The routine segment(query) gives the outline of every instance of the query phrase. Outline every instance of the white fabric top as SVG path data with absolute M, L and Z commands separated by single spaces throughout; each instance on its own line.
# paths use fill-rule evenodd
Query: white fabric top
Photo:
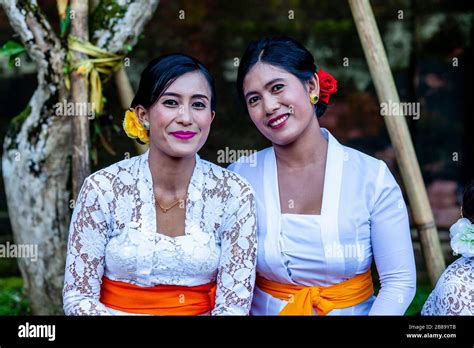
M 311 279 L 316 274 L 318 269 L 324 267 L 320 257 L 314 257 L 314 252 L 319 253 L 324 251 L 317 248 L 321 244 L 320 221 L 320 215 L 286 214 L 281 214 L 281 239 L 280 241 L 283 261 L 289 276 L 294 281 L 301 284 L 307 283 L 307 279 Z M 299 231 L 299 233 L 294 233 L 294 231 Z
M 321 215 L 303 218 L 281 214 L 277 176 L 276 157 L 272 146 L 255 154 L 256 158 L 243 157 L 229 167 L 247 179 L 254 188 L 257 202 L 258 228 L 258 250 L 257 273 L 266 278 L 278 282 L 302 285 L 325 286 L 339 283 L 367 271 L 375 259 L 381 285 L 377 298 L 371 298 L 357 306 L 341 309 L 334 309 L 329 315 L 371 314 L 376 315 L 403 315 L 414 297 L 416 286 L 416 270 L 406 207 L 399 187 L 384 162 L 342 145 L 325 129 L 320 130 L 329 143 L 325 174 Z M 277 315 L 287 302 L 273 297 L 256 287 L 251 312 L 255 315 Z
M 438 281 L 435 288 L 430 295 L 424 305 L 421 314 L 424 315 L 474 315 L 474 258 L 461 257 L 449 265 L 445 270 Z
M 185 236 L 171 237 L 157 233 L 155 203 L 151 173 L 148 164 L 148 152 L 142 155 L 116 163 L 89 176 L 84 182 L 73 213 L 70 228 L 63 295 L 65 315 L 102 315 L 123 313 L 106 307 L 99 301 L 102 275 L 110 279 L 147 287 L 163 284 L 172 285 L 195 286 L 217 281 L 216 304 L 211 315 L 245 315 L 249 313 L 255 278 L 256 254 L 256 211 L 253 190 L 247 182 L 234 173 L 201 159 L 196 154 L 196 163 L 189 186 L 186 201 Z

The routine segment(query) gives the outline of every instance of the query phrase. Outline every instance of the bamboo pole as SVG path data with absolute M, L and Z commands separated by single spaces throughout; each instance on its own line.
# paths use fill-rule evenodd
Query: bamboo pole
M 390 138 L 394 148 L 404 184 L 408 197 L 416 226 L 418 230 L 423 253 L 432 286 L 434 286 L 446 267 L 439 240 L 438 234 L 415 152 L 404 116 L 389 115 L 384 117 Z M 351 9 L 378 97 L 380 103 L 400 103 L 399 97 L 373 13 L 369 0 L 348 0 Z
M 89 120 L 86 114 L 82 115 L 76 114 L 72 121 L 72 176 L 73 196 L 76 200 L 83 182 L 90 173 L 89 142 Z M 78 0 L 70 0 L 71 12 L 76 15 L 71 21 L 71 34 L 85 41 L 89 41 L 88 18 L 88 1 Z M 88 105 L 88 86 L 87 77 L 79 74 L 75 70 L 71 74 L 71 99 L 74 105 Z M 88 58 L 85 54 L 77 52 L 73 52 L 74 58 L 78 60 Z M 90 108 L 78 108 L 82 111 Z
M 125 110 L 129 108 L 134 96 L 134 93 L 131 84 L 124 68 L 123 67 L 115 73 L 115 81 L 120 101 L 121 107 Z M 136 149 L 139 154 L 143 154 L 148 148 L 148 146 L 137 143 L 139 142 L 134 141 Z

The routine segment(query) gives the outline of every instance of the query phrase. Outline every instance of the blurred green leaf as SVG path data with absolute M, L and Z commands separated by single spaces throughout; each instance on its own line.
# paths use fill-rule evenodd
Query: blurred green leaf
M 70 10 L 70 6 L 68 6 L 67 9 L 66 16 L 64 19 L 60 19 L 60 36 L 63 37 L 64 37 L 65 34 L 70 26 L 71 22 Z
M 415 296 L 405 314 L 405 316 L 411 316 L 420 315 L 423 306 L 426 301 L 432 290 L 431 286 L 427 285 L 418 285 L 417 288 Z
M 0 55 L 7 57 L 8 57 L 8 66 L 12 69 L 15 65 L 15 59 L 25 52 L 27 52 L 25 48 L 22 44 L 17 42 L 13 40 L 8 40 L 0 49 Z
M 25 47 L 22 44 L 12 40 L 8 40 L 0 49 L 0 55 L 4 56 L 9 57 L 13 55 L 18 55 L 26 51 Z
M 0 315 L 26 315 L 31 314 L 29 303 L 23 288 L 23 279 L 20 277 L 10 277 L 8 278 L 0 278 Z

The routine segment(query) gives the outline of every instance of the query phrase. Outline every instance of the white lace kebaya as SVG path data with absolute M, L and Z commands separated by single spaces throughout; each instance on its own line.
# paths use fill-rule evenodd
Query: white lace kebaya
M 441 276 L 437 283 L 435 288 L 430 295 L 424 305 L 421 314 L 426 315 L 474 315 L 474 225 L 467 218 L 460 218 L 450 229 L 451 247 L 455 255 L 460 254 L 462 256 L 448 266 Z
M 155 204 L 151 174 L 148 163 L 148 152 L 142 155 L 116 163 L 89 176 L 84 182 L 73 213 L 70 228 L 63 294 L 65 315 L 108 315 L 131 314 L 109 308 L 100 302 L 102 277 L 145 287 L 165 285 L 197 286 L 217 281 L 216 300 L 211 315 L 247 315 L 250 309 L 255 279 L 256 255 L 256 211 L 253 191 L 249 184 L 237 174 L 201 159 L 196 154 L 196 164 L 189 184 L 186 202 L 185 235 L 176 237 L 170 237 L 157 232 Z

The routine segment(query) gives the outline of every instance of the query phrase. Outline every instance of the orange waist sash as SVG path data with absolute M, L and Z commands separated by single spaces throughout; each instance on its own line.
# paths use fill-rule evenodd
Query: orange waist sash
M 259 288 L 274 297 L 288 301 L 288 304 L 280 311 L 279 315 L 313 315 L 313 308 L 315 308 L 318 315 L 325 315 L 335 308 L 344 308 L 353 306 L 363 302 L 368 299 L 373 295 L 373 286 L 370 268 L 367 272 L 357 275 L 352 278 L 337 284 L 323 287 L 321 286 L 303 286 L 281 283 L 269 280 L 257 275 L 256 283 Z
M 197 286 L 160 285 L 149 287 L 143 287 L 119 281 L 115 281 L 103 276 L 102 281 L 100 302 L 110 308 L 130 313 L 143 314 L 168 315 L 199 315 L 209 312 L 214 308 L 215 302 L 216 282 Z

